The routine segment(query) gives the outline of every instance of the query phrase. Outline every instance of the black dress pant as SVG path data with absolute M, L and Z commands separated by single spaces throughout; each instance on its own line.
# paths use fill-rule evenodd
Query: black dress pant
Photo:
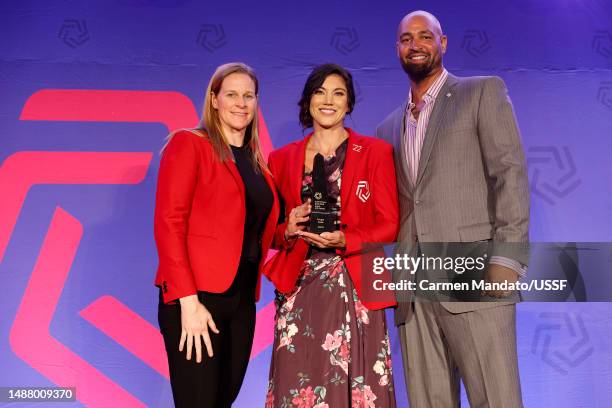
M 178 408 L 191 407 L 229 408 L 238 395 L 247 369 L 254 335 L 256 312 L 254 295 L 257 272 L 257 264 L 242 260 L 232 286 L 226 292 L 219 294 L 198 291 L 198 298 L 210 312 L 220 334 L 209 331 L 214 356 L 209 358 L 202 339 L 202 363 L 196 363 L 195 346 L 192 352 L 191 360 L 186 360 L 186 346 L 181 353 L 178 349 L 182 328 L 180 304 L 165 305 L 160 297 L 158 312 L 158 319 L 168 358 L 171 385 L 175 406 Z

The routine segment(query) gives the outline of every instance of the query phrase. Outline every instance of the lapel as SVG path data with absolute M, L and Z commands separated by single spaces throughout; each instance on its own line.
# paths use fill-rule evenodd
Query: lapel
M 244 201 L 245 199 L 245 189 L 244 184 L 236 165 L 234 161 L 232 160 L 227 160 L 223 162 L 225 163 L 224 164 L 229 171 L 232 176 L 233 176 L 234 180 L 238 186 L 241 193 L 242 200 Z
M 296 144 L 295 148 L 291 150 L 288 158 L 290 169 L 289 186 L 294 202 L 298 205 L 302 205 L 301 196 L 301 191 L 303 174 L 304 168 L 306 147 L 312 135 L 312 132 Z
M 261 172 L 268 186 L 272 192 L 275 202 L 277 199 L 277 193 L 275 184 L 273 179 L 269 172 L 264 169 L 261 169 Z
M 406 148 L 405 143 L 405 114 L 408 102 L 407 99 L 396 112 L 395 116 L 394 116 L 392 125 L 393 127 L 392 132 L 394 136 L 394 153 L 396 158 L 395 163 L 399 165 L 396 171 L 398 171 L 400 175 L 400 179 L 399 186 L 408 196 L 412 196 L 412 183 L 409 176 L 408 169 L 408 164 L 405 155 Z
M 277 189 L 273 179 L 270 173 L 264 169 L 261 169 L 262 174 L 272 193 L 273 197 L 273 205 L 269 214 L 268 218 L 268 222 L 272 222 L 271 221 L 273 217 L 273 222 L 276 222 L 278 218 L 278 214 L 279 208 L 278 210 L 279 203 Z
M 423 145 L 420 156 L 416 182 L 415 187 L 418 186 L 422 177 L 437 137 L 440 126 L 445 117 L 446 108 L 452 103 L 453 99 L 451 90 L 458 82 L 457 78 L 449 73 L 446 81 L 440 90 L 436 99 L 434 107 L 430 117 L 425 135 L 425 139 Z
M 365 153 L 363 143 L 360 139 L 362 139 L 350 128 L 346 128 L 349 134 L 347 142 L 347 147 L 342 171 L 340 193 L 340 199 L 341 207 L 347 208 L 348 200 L 351 195 L 352 188 L 354 181 L 356 169 L 360 166 Z
M 391 124 L 392 127 L 391 132 L 393 138 L 392 142 L 395 149 L 401 148 L 403 138 L 404 128 L 404 123 L 403 123 L 407 102 L 406 100 L 400 107 L 398 107 L 394 113 Z

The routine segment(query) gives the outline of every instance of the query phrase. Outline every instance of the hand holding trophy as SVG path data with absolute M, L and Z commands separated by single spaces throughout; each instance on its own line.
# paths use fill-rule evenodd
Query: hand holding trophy
M 325 165 L 323 155 L 317 153 L 314 158 L 313 162 L 312 179 L 313 183 L 312 194 L 311 211 L 309 215 L 309 231 L 299 230 L 296 235 L 303 239 L 309 244 L 321 248 L 340 248 L 345 246 L 344 232 L 336 230 L 337 215 L 331 209 L 327 189 L 327 182 L 325 174 Z

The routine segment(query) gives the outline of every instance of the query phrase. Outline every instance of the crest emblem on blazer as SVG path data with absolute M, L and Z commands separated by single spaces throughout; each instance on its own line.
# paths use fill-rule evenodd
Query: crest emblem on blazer
M 361 145 L 353 144 L 352 149 L 352 150 L 356 152 L 360 152 L 362 150 L 362 146 Z
M 371 194 L 369 190 L 369 185 L 368 181 L 367 181 L 361 180 L 363 181 L 359 181 L 357 186 L 356 193 L 357 197 L 364 203 L 369 199 Z

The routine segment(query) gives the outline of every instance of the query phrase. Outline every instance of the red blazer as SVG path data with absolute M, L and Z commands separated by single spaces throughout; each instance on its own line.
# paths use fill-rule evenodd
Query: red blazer
M 228 290 L 236 274 L 241 256 L 246 212 L 244 184 L 233 160 L 222 162 L 218 160 L 208 139 L 188 130 L 176 132 L 163 152 L 159 170 L 154 221 L 154 230 L 159 259 L 159 264 L 155 284 L 162 288 L 163 298 L 166 303 L 188 295 L 196 294 L 197 290 L 218 293 Z M 273 193 L 274 201 L 263 231 L 261 242 L 261 259 L 255 297 L 259 299 L 261 271 L 273 238 L 279 215 L 279 203 L 272 177 L 264 171 L 263 175 Z
M 371 288 L 371 281 L 363 286 L 367 293 L 362 292 L 362 263 L 371 265 L 371 258 L 385 255 L 381 248 L 364 252 L 363 243 L 392 242 L 396 240 L 399 227 L 398 198 L 392 146 L 382 140 L 360 135 L 348 128 L 349 135 L 347 150 L 343 169 L 340 195 L 341 201 L 341 227 L 346 239 L 346 248 L 336 250 L 344 259 L 346 267 L 362 301 L 367 308 L 374 310 L 396 305 L 394 292 L 375 293 Z M 269 159 L 269 167 L 274 176 L 278 191 L 285 204 L 285 220 L 292 208 L 302 204 L 301 189 L 306 147 L 312 133 L 302 140 L 294 142 L 271 153 Z M 292 240 L 289 244 L 284 240 L 285 222 L 277 227 L 273 246 L 280 250 L 265 266 L 264 272 L 280 292 L 288 293 L 294 289 L 299 273 L 308 251 L 308 245 L 301 239 Z M 388 282 L 392 281 L 387 273 L 375 278 Z

